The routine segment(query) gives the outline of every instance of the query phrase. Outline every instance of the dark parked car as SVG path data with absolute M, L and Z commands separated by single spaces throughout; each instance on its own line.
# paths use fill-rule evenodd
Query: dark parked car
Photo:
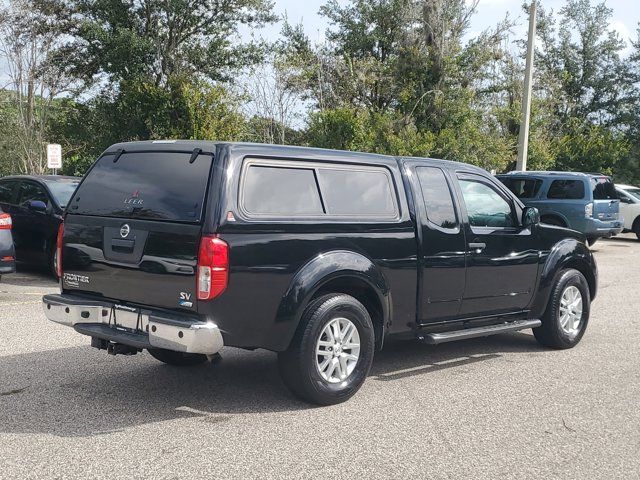
M 13 222 L 13 231 L 17 261 L 37 265 L 45 266 L 55 273 L 56 254 L 55 243 L 58 229 L 61 222 L 64 209 L 80 181 L 79 177 L 53 176 L 9 176 L 0 179 L 0 207 L 12 216 Z
M 619 199 L 614 185 L 610 177 L 600 174 L 591 174 L 571 172 L 536 171 L 514 172 L 496 176 L 526 205 L 538 208 L 543 223 L 570 228 L 585 234 L 590 244 L 595 243 L 601 237 L 610 237 L 616 235 L 622 231 L 624 223 L 619 215 Z
M 580 233 L 541 224 L 536 208 L 526 208 L 507 188 L 484 170 L 456 162 L 271 145 L 179 141 L 119 143 L 106 150 L 86 175 L 70 202 L 58 239 L 61 260 L 61 293 L 43 296 L 45 316 L 92 338 L 92 346 L 114 353 L 133 354 L 145 349 L 160 361 L 175 365 L 201 364 L 225 345 L 250 349 L 263 348 L 278 352 L 279 369 L 286 385 L 300 398 L 320 404 L 332 404 L 351 398 L 367 377 L 374 354 L 392 336 L 413 337 L 432 344 L 531 328 L 540 343 L 556 349 L 576 346 L 585 332 L 597 283 L 596 264 Z
M 0 209 L 0 278 L 2 274 L 13 273 L 15 270 L 15 260 L 14 245 L 11 231 L 12 227 L 12 220 L 11 216 Z

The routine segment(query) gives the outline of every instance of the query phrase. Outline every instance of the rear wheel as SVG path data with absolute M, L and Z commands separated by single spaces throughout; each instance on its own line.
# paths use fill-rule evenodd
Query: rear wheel
M 186 353 L 163 349 L 157 349 L 148 349 L 148 352 L 156 359 L 164 363 L 175 366 L 192 366 L 201 364 L 207 361 L 207 356 L 203 354 Z
M 301 323 L 288 350 L 278 354 L 278 362 L 281 375 L 286 386 L 298 397 L 308 402 L 323 405 L 329 405 L 344 402 L 356 393 L 364 382 L 368 374 L 372 363 L 374 350 L 374 330 L 369 313 L 359 301 L 349 295 L 339 294 L 330 294 L 322 297 L 311 303 L 302 316 Z
M 588 323 L 590 310 L 590 296 L 588 284 L 583 274 L 574 269 L 562 270 L 553 289 L 546 311 L 541 319 L 542 325 L 532 330 L 539 343 L 545 346 L 558 349 L 564 349 L 571 348 L 579 343 L 585 332 Z

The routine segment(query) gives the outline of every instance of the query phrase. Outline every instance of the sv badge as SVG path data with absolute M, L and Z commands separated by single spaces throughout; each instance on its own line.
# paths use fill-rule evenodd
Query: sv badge
M 193 301 L 192 303 L 191 298 L 192 294 L 187 292 L 180 292 L 179 297 L 179 305 L 183 307 L 192 307 L 193 305 Z

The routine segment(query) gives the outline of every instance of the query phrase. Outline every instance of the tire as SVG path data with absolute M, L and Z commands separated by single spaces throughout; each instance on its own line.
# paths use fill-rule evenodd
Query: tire
M 586 239 L 588 240 L 587 241 L 589 246 L 593 246 L 598 240 L 600 238 L 596 237 L 590 237 Z
M 365 381 L 371 367 L 375 345 L 374 331 L 370 315 L 364 306 L 353 297 L 343 294 L 330 294 L 318 298 L 309 305 L 303 314 L 297 331 L 288 350 L 278 353 L 278 363 L 281 376 L 288 389 L 296 396 L 307 402 L 320 405 L 331 405 L 346 401 L 356 393 Z M 333 328 L 338 325 L 342 339 L 334 340 Z M 349 365 L 349 356 L 357 354 L 357 359 Z M 359 351 L 346 345 L 355 345 L 359 338 Z M 324 354 L 316 355 L 317 349 L 321 349 Z
M 574 269 L 567 269 L 561 271 L 553 288 L 545 313 L 541 319 L 542 326 L 532 329 L 536 339 L 543 346 L 558 349 L 570 349 L 579 343 L 586 330 L 589 319 L 590 309 L 590 293 L 586 279 L 580 272 Z M 576 290 L 579 294 L 581 302 L 580 312 L 571 329 L 571 313 L 567 319 L 567 323 L 563 328 L 563 319 L 560 311 L 567 299 L 571 299 Z M 570 307 L 570 312 L 578 313 L 578 307 Z
M 148 352 L 156 359 L 166 364 L 174 366 L 194 366 L 207 362 L 207 356 L 203 354 L 186 353 L 163 349 L 155 349 L 148 349 Z
M 640 240 L 640 220 L 638 219 L 634 222 L 632 230 L 635 234 L 638 240 Z
M 561 220 L 556 217 L 542 217 L 541 222 L 546 224 L 551 225 L 562 227 L 566 227 L 566 224 Z
M 53 279 L 59 280 L 59 278 L 57 272 L 57 249 L 55 245 L 53 246 L 49 255 L 49 266 L 48 266 L 50 274 L 55 278 Z

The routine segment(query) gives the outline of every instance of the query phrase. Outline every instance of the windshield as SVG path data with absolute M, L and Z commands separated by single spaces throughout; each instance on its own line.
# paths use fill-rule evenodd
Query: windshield
M 71 197 L 79 184 L 79 180 L 75 179 L 60 179 L 53 181 L 45 181 L 46 184 L 57 203 L 63 208 L 67 205 Z
M 639 200 L 640 200 L 640 188 L 628 188 L 630 189 L 625 189 L 624 192 L 634 197 Z

